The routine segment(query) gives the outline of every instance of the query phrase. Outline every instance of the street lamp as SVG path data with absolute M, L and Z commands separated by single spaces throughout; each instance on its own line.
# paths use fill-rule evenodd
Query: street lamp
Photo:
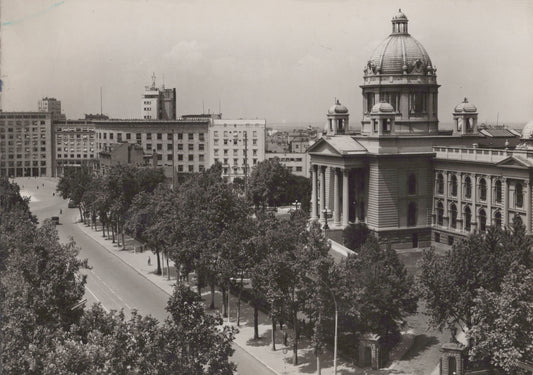
M 336 375 L 337 373 L 337 352 L 338 330 L 338 308 L 335 296 L 333 292 L 327 283 L 326 283 L 318 277 L 314 275 L 310 274 L 306 274 L 307 278 L 313 281 L 322 283 L 328 290 L 333 298 L 335 310 L 335 323 L 334 346 L 334 373 L 332 374 Z M 326 220 L 325 229 L 327 226 L 327 218 Z
M 325 224 L 324 224 L 323 228 L 325 231 L 329 229 L 328 223 L 327 219 L 328 221 L 328 211 L 326 207 L 322 212 L 324 215 L 325 220 Z
M 298 210 L 298 202 L 299 204 L 298 200 L 295 200 L 295 209 Z

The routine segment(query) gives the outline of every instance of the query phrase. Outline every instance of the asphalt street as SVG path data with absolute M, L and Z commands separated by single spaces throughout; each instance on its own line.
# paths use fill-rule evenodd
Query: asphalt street
M 63 243 L 73 238 L 80 250 L 79 257 L 88 259 L 90 269 L 83 272 L 87 274 L 86 295 L 88 306 L 99 301 L 106 310 L 116 310 L 123 309 L 127 316 L 134 309 L 145 315 L 151 315 L 161 321 L 168 317 L 165 308 L 169 296 L 165 292 L 138 273 L 81 230 L 75 222 L 80 218 L 78 209 L 67 209 L 67 203 L 57 195 L 53 196 L 56 181 L 48 179 L 21 178 L 16 180 L 23 192 L 27 192 L 34 197 L 30 203 L 31 211 L 38 217 L 40 222 L 52 216 L 60 216 L 60 223 L 57 227 L 60 239 Z M 237 364 L 239 375 L 269 375 L 274 374 L 260 362 L 236 345 L 234 345 L 235 352 L 231 360 Z

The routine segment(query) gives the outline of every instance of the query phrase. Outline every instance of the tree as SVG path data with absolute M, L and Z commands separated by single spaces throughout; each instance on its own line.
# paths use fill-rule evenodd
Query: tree
M 352 250 L 356 251 L 364 244 L 368 237 L 370 233 L 366 224 L 362 223 L 355 224 L 349 224 L 343 231 L 343 241 L 345 246 Z
M 489 227 L 486 234 L 477 233 L 470 236 L 456 245 L 442 257 L 436 254 L 434 250 L 426 251 L 423 256 L 418 285 L 421 295 L 426 301 L 432 325 L 439 328 L 459 326 L 466 332 L 476 325 L 479 317 L 475 318 L 473 314 L 474 301 L 480 288 L 493 292 L 499 292 L 502 280 L 508 272 L 514 259 L 524 265 L 530 261 L 530 241 L 525 235 L 525 231 L 520 223 L 516 219 L 512 226 L 504 231 L 494 227 Z
M 479 290 L 473 306 L 473 320 L 477 322 L 468 333 L 472 344 L 469 353 L 472 359 L 490 359 L 491 363 L 509 373 L 516 373 L 520 371 L 516 365 L 516 361 L 533 360 L 533 271 L 523 266 L 514 265 L 504 278 L 499 292 L 490 291 L 483 288 Z
M 375 237 L 370 236 L 357 255 L 349 255 L 341 265 L 340 270 L 341 274 L 339 291 L 343 314 L 342 329 L 353 334 L 357 332 L 370 332 L 378 334 L 392 347 L 398 340 L 402 322 L 406 316 L 416 312 L 418 298 L 414 289 L 414 282 L 399 259 L 395 251 L 389 247 L 381 248 Z
M 288 194 L 288 198 L 286 203 L 290 204 L 297 201 L 304 212 L 309 213 L 311 200 L 312 187 L 310 178 L 289 174 Z
M 235 331 L 233 327 L 223 326 L 221 316 L 207 314 L 203 307 L 201 297 L 184 286 L 178 285 L 168 303 L 167 310 L 171 315 L 166 321 L 163 336 L 168 340 L 163 353 L 169 364 L 162 373 L 219 375 L 232 374 L 235 370 L 235 365 L 229 361 L 229 357 L 233 354 L 232 343 Z M 181 356 L 181 361 L 175 360 L 176 355 Z
M 91 169 L 86 166 L 79 167 L 65 167 L 63 176 L 60 179 L 56 188 L 56 189 L 64 199 L 70 199 L 79 207 L 81 219 L 83 219 L 84 213 L 83 214 L 84 206 L 80 205 L 83 201 L 83 197 L 88 188 L 89 188 L 94 177 Z
M 288 202 L 288 197 L 290 173 L 286 167 L 281 164 L 278 158 L 264 160 L 255 165 L 250 176 L 248 186 L 248 196 L 250 201 L 258 208 L 264 209 L 267 206 L 278 206 Z

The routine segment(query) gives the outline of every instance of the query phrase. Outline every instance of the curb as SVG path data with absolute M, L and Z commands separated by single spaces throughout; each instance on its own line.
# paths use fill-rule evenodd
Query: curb
M 121 257 L 113 251 L 100 243 L 97 239 L 88 234 L 85 229 L 84 224 L 80 221 L 74 223 L 79 226 L 86 236 L 87 236 L 93 239 L 99 243 L 102 247 L 136 272 L 161 290 L 168 295 L 171 296 L 171 294 L 152 280 L 139 270 Z M 257 357 L 253 354 L 249 352 L 246 348 L 238 344 L 237 342 L 233 341 L 233 344 L 237 346 L 241 349 L 259 362 L 265 367 L 277 375 L 281 374 L 279 373 L 261 359 Z M 92 232 L 94 230 L 88 229 Z M 104 237 L 101 238 L 104 239 Z

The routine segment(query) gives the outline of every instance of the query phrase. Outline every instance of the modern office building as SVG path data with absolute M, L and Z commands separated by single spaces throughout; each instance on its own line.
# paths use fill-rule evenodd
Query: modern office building
M 176 89 L 166 89 L 163 84 L 162 88 L 156 87 L 155 78 L 154 74 L 151 86 L 145 86 L 145 91 L 142 98 L 142 119 L 165 120 L 176 120 Z
M 240 119 L 236 120 L 222 119 L 213 119 L 209 127 L 209 156 L 208 165 L 212 165 L 216 162 L 221 162 L 223 170 L 223 178 L 231 182 L 236 178 L 244 178 L 250 175 L 252 166 L 265 159 L 266 120 L 252 120 Z
M 207 118 L 187 118 L 176 120 L 112 120 L 94 121 L 96 133 L 96 149 L 97 153 L 109 150 L 110 145 L 123 142 L 141 145 L 146 155 L 156 154 L 157 166 L 174 166 L 178 176 L 190 173 L 200 172 L 209 167 L 208 154 L 208 126 L 211 120 Z
M 84 165 L 92 167 L 95 165 L 97 157 L 96 149 L 95 126 L 92 121 L 84 120 L 53 120 L 52 127 L 54 145 L 53 146 L 55 155 L 54 172 L 54 176 L 62 176 L 64 171 L 65 167 L 78 167 Z
M 391 243 L 395 248 L 421 247 L 442 244 L 446 246 L 476 230 L 483 231 L 490 225 L 506 225 L 518 216 L 525 224 L 527 232 L 531 234 L 531 182 L 533 175 L 533 142 L 533 124 L 529 123 L 524 129 L 521 143 L 514 151 L 507 146 L 518 138 L 515 132 L 508 131 L 499 142 L 505 145 L 501 148 L 482 148 L 479 144 L 496 143 L 496 138 L 483 133 L 477 123 L 478 112 L 476 107 L 465 99 L 448 112 L 455 125 L 452 131 L 440 131 L 438 116 L 438 88 L 436 70 L 425 48 L 408 33 L 408 20 L 404 13 L 400 12 L 392 18 L 392 32 L 376 49 L 364 69 L 362 89 L 363 111 L 360 132 L 350 131 L 348 108 L 338 102 L 328 109 L 324 136 L 308 149 L 312 173 L 312 218 L 324 221 L 332 214 L 328 224 L 332 230 L 339 230 L 354 222 L 364 222 L 380 241 Z
M 64 114 L 61 113 L 61 101 L 55 98 L 43 97 L 38 103 L 38 112 L 47 112 L 52 114 L 52 119 L 58 119 L 63 120 L 66 118 Z
M 52 127 L 52 113 L 48 112 L 0 112 L 0 175 L 12 177 L 37 176 L 54 176 L 54 161 Z

